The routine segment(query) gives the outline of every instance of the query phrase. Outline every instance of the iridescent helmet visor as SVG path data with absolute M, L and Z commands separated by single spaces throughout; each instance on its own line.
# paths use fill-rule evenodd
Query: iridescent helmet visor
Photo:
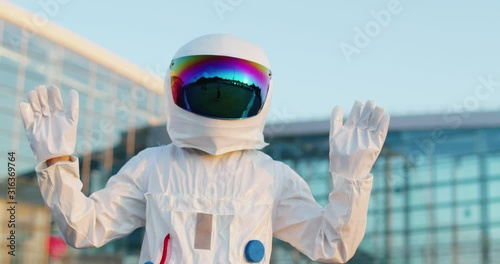
M 170 66 L 171 74 L 171 85 L 173 100 L 176 105 L 188 111 L 202 116 L 219 119 L 243 119 L 257 115 L 263 107 L 267 98 L 271 77 L 271 71 L 263 65 L 250 61 L 233 57 L 210 55 L 197 55 L 177 58 L 172 61 Z

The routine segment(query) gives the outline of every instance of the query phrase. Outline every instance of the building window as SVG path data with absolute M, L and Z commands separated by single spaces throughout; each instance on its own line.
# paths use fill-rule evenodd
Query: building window
M 437 226 L 444 227 L 449 227 L 452 225 L 453 213 L 452 207 L 446 206 L 444 207 L 439 207 L 435 208 L 434 213 L 435 223 Z
M 26 68 L 25 74 L 24 87 L 24 94 L 26 94 L 30 91 L 36 88 L 37 86 L 46 84 L 46 79 L 44 74 L 40 72 L 39 72 L 37 68 L 33 67 L 33 65 L 28 65 Z
M 0 134 L 6 136 L 12 136 L 12 132 L 13 128 L 12 124 L 14 123 L 14 119 L 13 110 L 15 108 L 10 108 L 4 107 L 4 103 L 3 99 L 7 98 L 6 97 L 3 93 L 0 93 L 0 121 L 1 119 L 0 126 Z M 0 145 L 5 147 L 3 148 L 7 148 L 10 147 L 10 143 L 6 144 L 5 145 L 3 141 Z
M 430 224 L 430 218 L 431 216 L 428 209 L 411 209 L 410 214 L 410 228 L 414 230 L 425 229 L 429 228 Z
M 457 171 L 457 178 L 458 180 L 467 179 L 471 179 L 478 178 L 479 174 L 479 159 L 477 155 L 469 155 L 463 157 L 460 162 Z
M 0 109 L 2 109 L 2 111 L 7 111 L 13 113 L 13 112 L 19 110 L 18 105 L 16 91 L 17 90 L 0 88 Z M 12 130 L 12 123 L 8 122 L 8 123 L 11 127 Z M 4 122 L 4 120 L 1 121 Z
M 147 90 L 143 87 L 139 86 L 135 86 L 132 90 L 131 92 L 131 96 L 135 103 L 136 107 L 144 111 L 148 111 L 148 96 L 149 94 Z
M 141 115 L 140 116 L 139 114 L 135 116 L 135 118 L 136 128 L 140 128 L 145 127 L 149 124 L 149 121 Z
M 429 188 L 420 188 L 416 189 L 410 189 L 410 193 L 409 197 L 410 201 L 409 202 L 410 206 L 425 206 L 429 204 L 434 202 L 431 196 L 431 191 L 433 191 Z
M 165 114 L 166 104 L 165 99 L 163 95 L 156 94 L 153 98 L 154 98 L 154 106 L 153 113 L 160 116 L 164 116 Z
M 96 80 L 95 87 L 96 89 L 105 93 L 109 95 L 113 91 L 112 82 L 112 74 L 108 69 L 103 67 L 97 64 L 96 69 Z
M 464 183 L 456 185 L 456 189 L 457 201 L 461 202 L 464 201 L 477 201 L 479 198 L 479 185 L 476 181 L 472 183 Z
M 434 168 L 436 172 L 436 182 L 441 183 L 448 183 L 452 181 L 452 179 L 455 167 L 455 161 L 454 157 L 437 157 L 435 160 Z
M 496 201 L 494 202 L 490 202 L 488 205 L 488 209 L 489 219 L 488 219 L 490 223 L 495 223 L 500 225 L 500 201 Z M 499 240 L 500 238 L 500 233 L 499 235 Z
M 480 220 L 480 208 L 479 203 L 474 203 L 476 204 L 462 204 L 457 207 L 457 223 L 463 226 L 479 224 Z
M 122 103 L 118 103 L 115 108 L 116 108 L 114 112 L 116 120 L 118 124 L 123 125 L 124 128 L 128 127 L 129 123 L 130 113 L 131 110 L 129 106 Z
M 431 169 L 432 164 L 430 163 L 428 158 L 424 159 L 421 159 L 414 167 L 410 167 L 409 174 L 410 183 L 413 185 L 427 185 L 431 183 L 432 181 L 432 173 Z
M 28 46 L 28 57 L 33 60 L 44 63 L 49 63 L 48 56 L 50 52 L 51 44 L 45 39 L 36 35 L 32 34 L 29 39 Z
M 453 198 L 452 193 L 452 191 L 453 185 L 445 184 L 446 185 L 439 186 L 434 189 L 435 190 L 435 194 L 436 204 L 447 204 L 451 203 Z
M 496 224 L 498 225 L 492 226 L 490 227 L 489 231 L 488 235 L 489 233 L 490 242 L 492 242 L 492 244 L 497 244 L 495 245 L 500 246 L 500 223 Z
M 89 61 L 81 56 L 75 53 L 65 49 L 63 65 L 63 75 L 77 82 L 86 88 L 88 88 L 90 76 L 89 67 Z
M 495 154 L 497 155 L 492 155 L 488 157 L 486 157 L 486 169 L 489 177 L 491 178 L 500 179 L 500 154 Z M 500 190 L 500 189 L 496 189 L 499 190 Z
M 0 67 L 0 86 L 2 86 L 11 89 L 16 89 L 17 85 L 18 71 L 18 63 L 8 58 L 2 56 L 0 59 L 1 60 Z
M 409 247 L 413 249 L 411 252 L 413 256 L 422 256 L 422 253 L 429 247 L 430 243 L 429 234 L 428 232 L 423 232 L 415 231 L 411 233 L 410 234 L 410 243 Z
M 24 41 L 23 38 L 21 29 L 19 27 L 12 24 L 4 21 L 3 30 L 2 42 L 2 46 L 17 53 L 20 53 L 21 47 L 22 42 Z
M 494 200 L 492 199 L 499 200 L 500 202 L 500 179 L 496 179 L 498 180 L 490 180 L 487 185 L 488 185 L 488 195 L 490 200 Z M 500 206 L 499 209 L 498 211 L 500 211 Z
M 391 213 L 391 224 L 389 228 L 394 231 L 403 231 L 405 227 L 405 224 L 404 211 L 398 210 L 392 210 Z
M 131 95 L 132 87 L 132 83 L 128 80 L 121 78 L 119 78 L 117 82 L 117 97 L 120 101 L 121 102 L 125 104 L 130 108 L 131 108 L 134 102 L 134 99 L 133 101 Z

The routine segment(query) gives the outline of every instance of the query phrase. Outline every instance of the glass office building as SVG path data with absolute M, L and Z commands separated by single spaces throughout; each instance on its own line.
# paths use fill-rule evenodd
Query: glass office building
M 80 158 L 81 174 L 85 194 L 101 188 L 116 168 L 117 160 L 128 159 L 136 153 L 136 128 L 164 123 L 162 101 L 163 80 L 90 42 L 46 20 L 51 14 L 46 14 L 43 9 L 38 13 L 32 14 L 4 1 L 0 1 L 0 143 L 6 160 L 8 151 L 14 151 L 16 155 L 16 171 L 18 175 L 32 174 L 36 163 L 25 134 L 18 106 L 20 102 L 27 101 L 26 94 L 42 83 L 60 86 L 64 102 L 71 88 L 78 91 L 80 108 L 76 153 Z M 10 259 L 5 248 L 5 242 L 1 242 L 0 263 L 47 263 L 48 259 L 47 238 L 51 232 L 50 223 L 50 215 L 43 204 L 35 180 L 18 176 L 17 245 L 18 257 Z M 7 161 L 0 164 L 0 210 L 0 232 L 5 239 L 8 215 L 4 214 L 6 193 Z M 112 246 L 99 250 L 112 255 L 120 246 Z M 114 147 L 119 142 L 122 147 L 117 154 Z M 57 236 L 57 231 L 53 229 L 52 234 Z M 78 251 L 79 255 L 88 251 Z
M 157 77 L 66 30 L 43 20 L 43 14 L 31 14 L 7 3 L 0 1 L 0 144 L 5 149 L 17 151 L 18 174 L 32 170 L 36 164 L 26 138 L 18 106 L 19 102 L 27 101 L 26 94 L 40 84 L 52 84 L 60 87 L 64 100 L 70 89 L 79 91 L 80 113 L 78 129 L 77 154 L 84 157 L 84 174 L 90 172 L 89 165 L 85 158 L 93 152 L 109 148 L 118 142 L 120 133 L 139 127 L 162 123 L 163 110 L 161 106 L 162 80 Z M 103 161 L 106 171 L 110 171 L 114 153 L 108 153 Z M 130 132 L 131 138 L 128 143 L 127 152 L 130 156 L 134 151 L 133 133 Z M 5 173 L 3 169 L 0 174 Z
M 409 263 L 413 264 L 434 263 L 474 263 L 489 264 L 497 263 L 500 258 L 500 112 L 484 113 L 464 113 L 452 115 L 440 115 L 393 117 L 384 149 L 373 169 L 374 183 L 370 204 L 366 234 L 354 258 L 348 263 Z M 266 133 L 271 145 L 264 150 L 273 157 L 290 165 L 308 182 L 317 201 L 324 206 L 327 202 L 328 194 L 332 188 L 329 171 L 328 148 L 329 121 L 317 121 L 282 125 L 267 126 Z M 284 243 L 276 241 L 274 250 L 273 263 L 312 263 Z

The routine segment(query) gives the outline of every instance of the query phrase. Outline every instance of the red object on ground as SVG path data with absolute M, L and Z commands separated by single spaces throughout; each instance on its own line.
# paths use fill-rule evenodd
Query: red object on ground
M 65 242 L 61 237 L 57 236 L 50 236 L 49 241 L 49 254 L 51 258 L 55 258 L 56 259 L 60 258 L 65 255 L 65 254 L 67 250 L 67 246 Z

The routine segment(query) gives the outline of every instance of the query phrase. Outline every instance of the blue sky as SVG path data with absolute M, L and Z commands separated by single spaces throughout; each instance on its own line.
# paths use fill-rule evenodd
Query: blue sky
M 354 100 L 372 99 L 393 115 L 398 115 L 500 109 L 500 1 L 440 1 L 418 0 L 351 1 L 219 0 L 136 1 L 58 0 L 9 0 L 32 12 L 45 12 L 53 22 L 60 25 L 146 69 L 162 75 L 175 51 L 186 42 L 200 35 L 212 33 L 229 33 L 245 38 L 263 47 L 271 61 L 273 73 L 274 96 L 270 119 L 280 121 L 328 118 L 333 105 L 342 105 L 347 115 Z

